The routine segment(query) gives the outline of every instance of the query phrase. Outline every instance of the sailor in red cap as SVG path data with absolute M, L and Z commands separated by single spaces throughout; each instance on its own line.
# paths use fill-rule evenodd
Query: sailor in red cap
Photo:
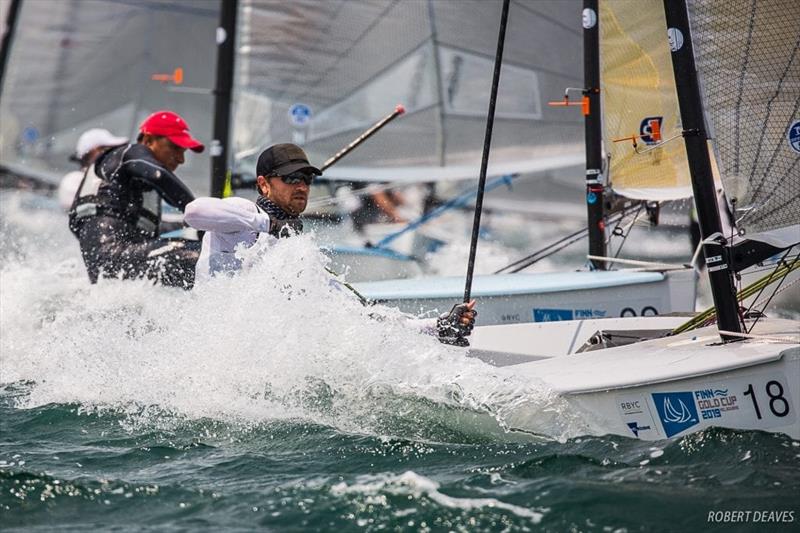
M 195 197 L 188 188 L 173 172 L 185 161 L 184 156 L 187 149 L 198 153 L 203 151 L 204 145 L 193 137 L 185 120 L 174 112 L 164 110 L 153 113 L 142 122 L 137 142 L 110 149 L 100 155 L 84 178 L 70 212 L 70 228 L 78 239 L 91 283 L 95 283 L 99 277 L 147 278 L 169 286 L 193 287 L 194 271 L 199 254 L 199 242 L 160 238 L 162 200 L 182 211 Z

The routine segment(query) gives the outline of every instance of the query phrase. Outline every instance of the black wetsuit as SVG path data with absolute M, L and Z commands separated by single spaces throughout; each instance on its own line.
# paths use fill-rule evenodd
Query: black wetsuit
M 200 241 L 159 238 L 162 198 L 182 211 L 194 197 L 190 190 L 171 172 L 164 167 L 147 147 L 141 144 L 130 144 L 114 148 L 102 154 L 87 172 L 69 213 L 70 227 L 77 237 L 90 280 L 94 284 L 99 277 L 147 278 L 168 286 L 177 286 L 189 289 L 194 285 L 194 268 L 199 256 Z

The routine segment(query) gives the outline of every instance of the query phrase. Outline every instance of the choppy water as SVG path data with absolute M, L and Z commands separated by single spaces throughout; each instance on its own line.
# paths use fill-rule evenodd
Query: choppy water
M 4 530 L 57 529 L 246 530 L 571 531 L 674 531 L 710 529 L 796 530 L 800 515 L 800 441 L 759 432 L 710 431 L 655 445 L 624 438 L 586 435 L 580 415 L 554 399 L 541 383 L 521 382 L 512 371 L 490 367 L 428 337 L 390 309 L 378 320 L 329 281 L 311 236 L 271 249 L 267 266 L 254 257 L 250 275 L 220 280 L 190 293 L 113 280 L 91 287 L 85 279 L 74 239 L 67 233 L 63 216 L 37 197 L 3 192 L 0 286 L 0 522 Z M 709 511 L 791 511 L 793 523 L 707 524 Z M 536 436 L 507 433 L 503 415 L 523 402 L 542 413 Z

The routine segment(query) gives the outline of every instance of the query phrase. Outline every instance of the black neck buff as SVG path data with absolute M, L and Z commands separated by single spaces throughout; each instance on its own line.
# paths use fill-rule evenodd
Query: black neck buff
M 256 202 L 258 208 L 267 213 L 271 221 L 270 226 L 269 233 L 277 238 L 288 237 L 294 234 L 302 233 L 303 227 L 302 222 L 297 215 L 291 214 L 280 207 L 263 196 L 259 196 Z
M 263 211 L 267 213 L 271 219 L 297 219 L 299 215 L 294 215 L 289 213 L 274 203 L 264 196 L 259 195 L 258 199 L 256 201 L 257 206 Z

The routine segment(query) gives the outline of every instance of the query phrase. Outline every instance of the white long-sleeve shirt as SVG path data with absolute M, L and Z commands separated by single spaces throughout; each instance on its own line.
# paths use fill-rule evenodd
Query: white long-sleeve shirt
M 253 245 L 258 238 L 259 233 L 267 233 L 270 226 L 269 216 L 258 209 L 255 203 L 239 197 L 232 197 L 221 199 L 210 197 L 200 197 L 186 205 L 184 217 L 185 222 L 196 229 L 205 231 L 200 256 L 196 266 L 196 281 L 206 280 L 222 271 L 234 272 L 241 269 L 241 261 L 235 257 L 236 247 L 242 244 L 248 247 Z M 435 319 L 412 319 L 408 322 L 425 334 L 436 335 Z M 340 282 L 333 277 L 332 281 L 342 290 L 346 290 Z
M 196 266 L 196 280 L 204 280 L 221 271 L 238 271 L 241 267 L 241 261 L 235 257 L 236 247 L 241 244 L 248 247 L 253 245 L 258 238 L 259 233 L 266 233 L 270 226 L 269 216 L 257 208 L 256 204 L 243 198 L 231 197 L 223 199 L 208 197 L 200 197 L 189 203 L 185 209 L 184 220 L 192 227 L 206 232 L 203 238 L 200 256 Z

